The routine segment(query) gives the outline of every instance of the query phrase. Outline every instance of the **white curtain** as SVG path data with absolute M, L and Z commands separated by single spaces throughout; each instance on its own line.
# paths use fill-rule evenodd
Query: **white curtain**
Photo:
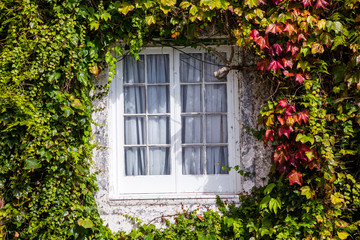
M 213 76 L 213 72 L 219 69 L 219 61 L 213 56 L 209 54 L 205 54 L 204 59 L 204 67 L 202 69 L 201 54 L 180 54 L 180 80 L 182 84 L 181 88 L 182 122 L 182 143 L 196 146 L 184 146 L 182 149 L 182 173 L 194 175 L 204 174 L 205 153 L 206 155 L 206 174 L 220 174 L 227 173 L 227 170 L 222 170 L 222 166 L 228 167 L 228 159 L 227 146 L 216 146 L 216 144 L 227 144 L 227 118 L 226 114 L 227 110 L 226 89 L 226 84 L 212 84 L 209 82 L 220 82 Z M 205 101 L 205 109 L 203 109 L 203 98 Z M 210 83 L 203 85 L 203 81 Z M 204 73 L 204 79 L 201 78 Z M 204 128 L 206 133 L 202 132 Z M 215 64 L 208 64 L 209 62 Z
M 123 64 L 124 71 L 124 114 L 132 114 L 132 116 L 125 116 L 124 120 L 125 126 L 125 169 L 126 175 L 159 175 L 170 174 L 170 148 L 155 145 L 170 144 L 170 134 L 169 117 L 160 115 L 169 112 L 169 55 L 146 55 L 146 70 L 145 67 L 145 56 L 141 54 L 139 62 L 130 57 L 125 57 Z M 144 114 L 158 114 L 154 116 Z M 147 75 L 147 79 L 145 79 L 145 70 Z M 136 145 L 142 145 L 142 147 L 136 147 Z

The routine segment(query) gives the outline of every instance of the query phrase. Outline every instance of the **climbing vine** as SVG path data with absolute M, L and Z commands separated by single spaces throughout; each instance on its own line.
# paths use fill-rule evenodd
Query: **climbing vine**
M 359 170 L 360 138 L 360 0 L 235 0 L 231 1 L 219 0 L 180 1 L 173 0 L 99 1 L 71 0 L 62 1 L 30 0 L 0 0 L 0 7 L 0 114 L 0 237 L 6 239 L 18 238 L 23 239 L 115 239 L 119 238 L 176 239 L 225 239 L 358 239 L 359 235 L 360 174 Z M 168 228 L 162 230 L 139 222 L 139 228 L 129 233 L 112 234 L 99 217 L 93 195 L 96 190 L 95 175 L 90 173 L 92 144 L 91 140 L 92 82 L 106 66 L 110 69 L 110 81 L 116 62 L 114 52 L 120 55 L 129 54 L 138 58 L 138 52 L 149 45 L 205 47 L 210 51 L 216 51 L 206 46 L 217 44 L 212 37 L 202 38 L 211 29 L 215 29 L 215 34 L 223 37 L 221 44 L 236 45 L 253 52 L 257 59 L 256 68 L 263 77 L 278 87 L 260 113 L 259 122 L 264 129 L 256 133 L 273 152 L 273 168 L 268 186 L 255 190 L 251 195 L 241 194 L 241 207 L 218 202 L 221 214 L 209 210 L 201 216 L 195 212 L 179 214 L 174 224 L 166 220 Z M 222 72 L 245 70 L 244 66 L 227 58 L 227 66 Z

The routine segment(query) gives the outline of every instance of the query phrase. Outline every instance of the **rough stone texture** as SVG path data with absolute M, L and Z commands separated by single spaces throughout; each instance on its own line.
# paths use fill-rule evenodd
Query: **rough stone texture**
M 126 215 L 138 217 L 146 223 L 150 222 L 158 226 L 162 226 L 162 218 L 169 218 L 178 212 L 194 210 L 198 208 L 201 213 L 207 206 L 214 210 L 217 209 L 215 199 L 169 199 L 147 200 L 123 200 L 117 201 L 109 200 L 109 148 L 108 125 L 107 121 L 108 113 L 108 94 L 102 98 L 94 100 L 94 108 L 93 117 L 94 121 L 93 130 L 93 139 L 98 147 L 94 149 L 93 157 L 94 161 L 93 171 L 99 171 L 97 177 L 99 190 L 95 195 L 100 214 L 106 224 L 114 231 L 122 230 L 129 231 L 135 226 L 132 221 L 127 219 Z M 239 119 L 240 123 L 243 127 L 240 131 L 240 161 L 242 170 L 251 173 L 249 177 L 244 177 L 242 181 L 243 191 L 250 192 L 253 187 L 257 187 L 266 183 L 266 179 L 271 163 L 270 149 L 266 149 L 263 143 L 255 139 L 245 128 L 258 128 L 257 123 L 257 117 L 263 103 L 270 95 L 271 87 L 262 82 L 257 76 L 254 71 L 243 71 L 238 73 L 240 113 Z M 106 71 L 103 71 L 99 78 L 94 81 L 97 86 L 103 85 L 107 80 L 107 76 Z M 247 56 L 239 61 L 251 66 L 254 60 Z

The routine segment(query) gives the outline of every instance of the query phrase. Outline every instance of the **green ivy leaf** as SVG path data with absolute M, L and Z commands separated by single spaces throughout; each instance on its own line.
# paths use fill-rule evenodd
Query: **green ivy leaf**
M 156 23 L 155 16 L 153 15 L 149 16 L 147 16 L 145 17 L 145 21 L 147 25 L 155 24 Z
M 25 160 L 25 164 L 24 169 L 35 169 L 40 168 L 43 166 L 37 161 L 38 160 L 34 158 L 30 158 Z
M 124 4 L 123 2 L 120 8 L 118 8 L 118 10 L 119 12 L 125 15 L 127 15 L 128 12 L 132 11 L 135 7 L 129 3 L 128 2 L 124 2 Z
M 343 239 L 347 239 L 349 235 L 349 233 L 345 232 L 337 232 L 338 237 L 343 240 Z
M 83 227 L 86 228 L 91 228 L 95 225 L 93 223 L 90 219 L 86 218 L 88 219 L 84 219 L 80 218 L 78 221 L 78 225 Z
M 274 199 L 276 198 L 271 198 L 269 202 L 269 209 L 275 213 L 276 215 L 279 208 L 280 210 L 281 208 L 281 200 L 278 198 Z
M 301 195 L 307 196 L 305 197 L 308 199 L 310 199 L 313 195 L 314 193 L 309 186 L 303 186 L 301 189 Z
M 264 191 L 264 194 L 268 195 L 269 194 L 270 194 L 273 189 L 276 185 L 275 183 L 272 183 L 268 184 Z
M 272 196 L 269 195 L 265 196 L 262 200 L 259 205 L 259 209 L 261 210 L 266 208 L 267 207 L 269 202 L 271 198 L 271 197 Z

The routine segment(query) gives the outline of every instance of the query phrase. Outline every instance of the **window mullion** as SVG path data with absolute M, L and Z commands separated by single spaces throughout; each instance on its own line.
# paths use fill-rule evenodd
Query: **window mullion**
M 202 84 L 201 82 L 202 88 L 202 122 L 203 140 L 203 144 L 202 148 L 203 154 L 203 160 L 202 158 L 203 164 L 203 174 L 207 174 L 207 170 L 206 151 L 206 133 L 207 135 L 206 128 L 206 124 L 205 103 L 205 76 L 204 71 L 205 67 L 204 58 L 205 54 L 202 54 Z
M 147 82 L 148 84 L 147 67 L 147 54 L 144 55 L 144 59 L 145 71 L 144 70 L 145 78 L 145 143 L 146 147 L 145 156 L 146 154 L 145 161 L 145 175 L 149 175 L 149 163 L 148 165 L 149 160 L 149 156 L 148 137 L 148 94 L 147 87 L 148 89 Z

